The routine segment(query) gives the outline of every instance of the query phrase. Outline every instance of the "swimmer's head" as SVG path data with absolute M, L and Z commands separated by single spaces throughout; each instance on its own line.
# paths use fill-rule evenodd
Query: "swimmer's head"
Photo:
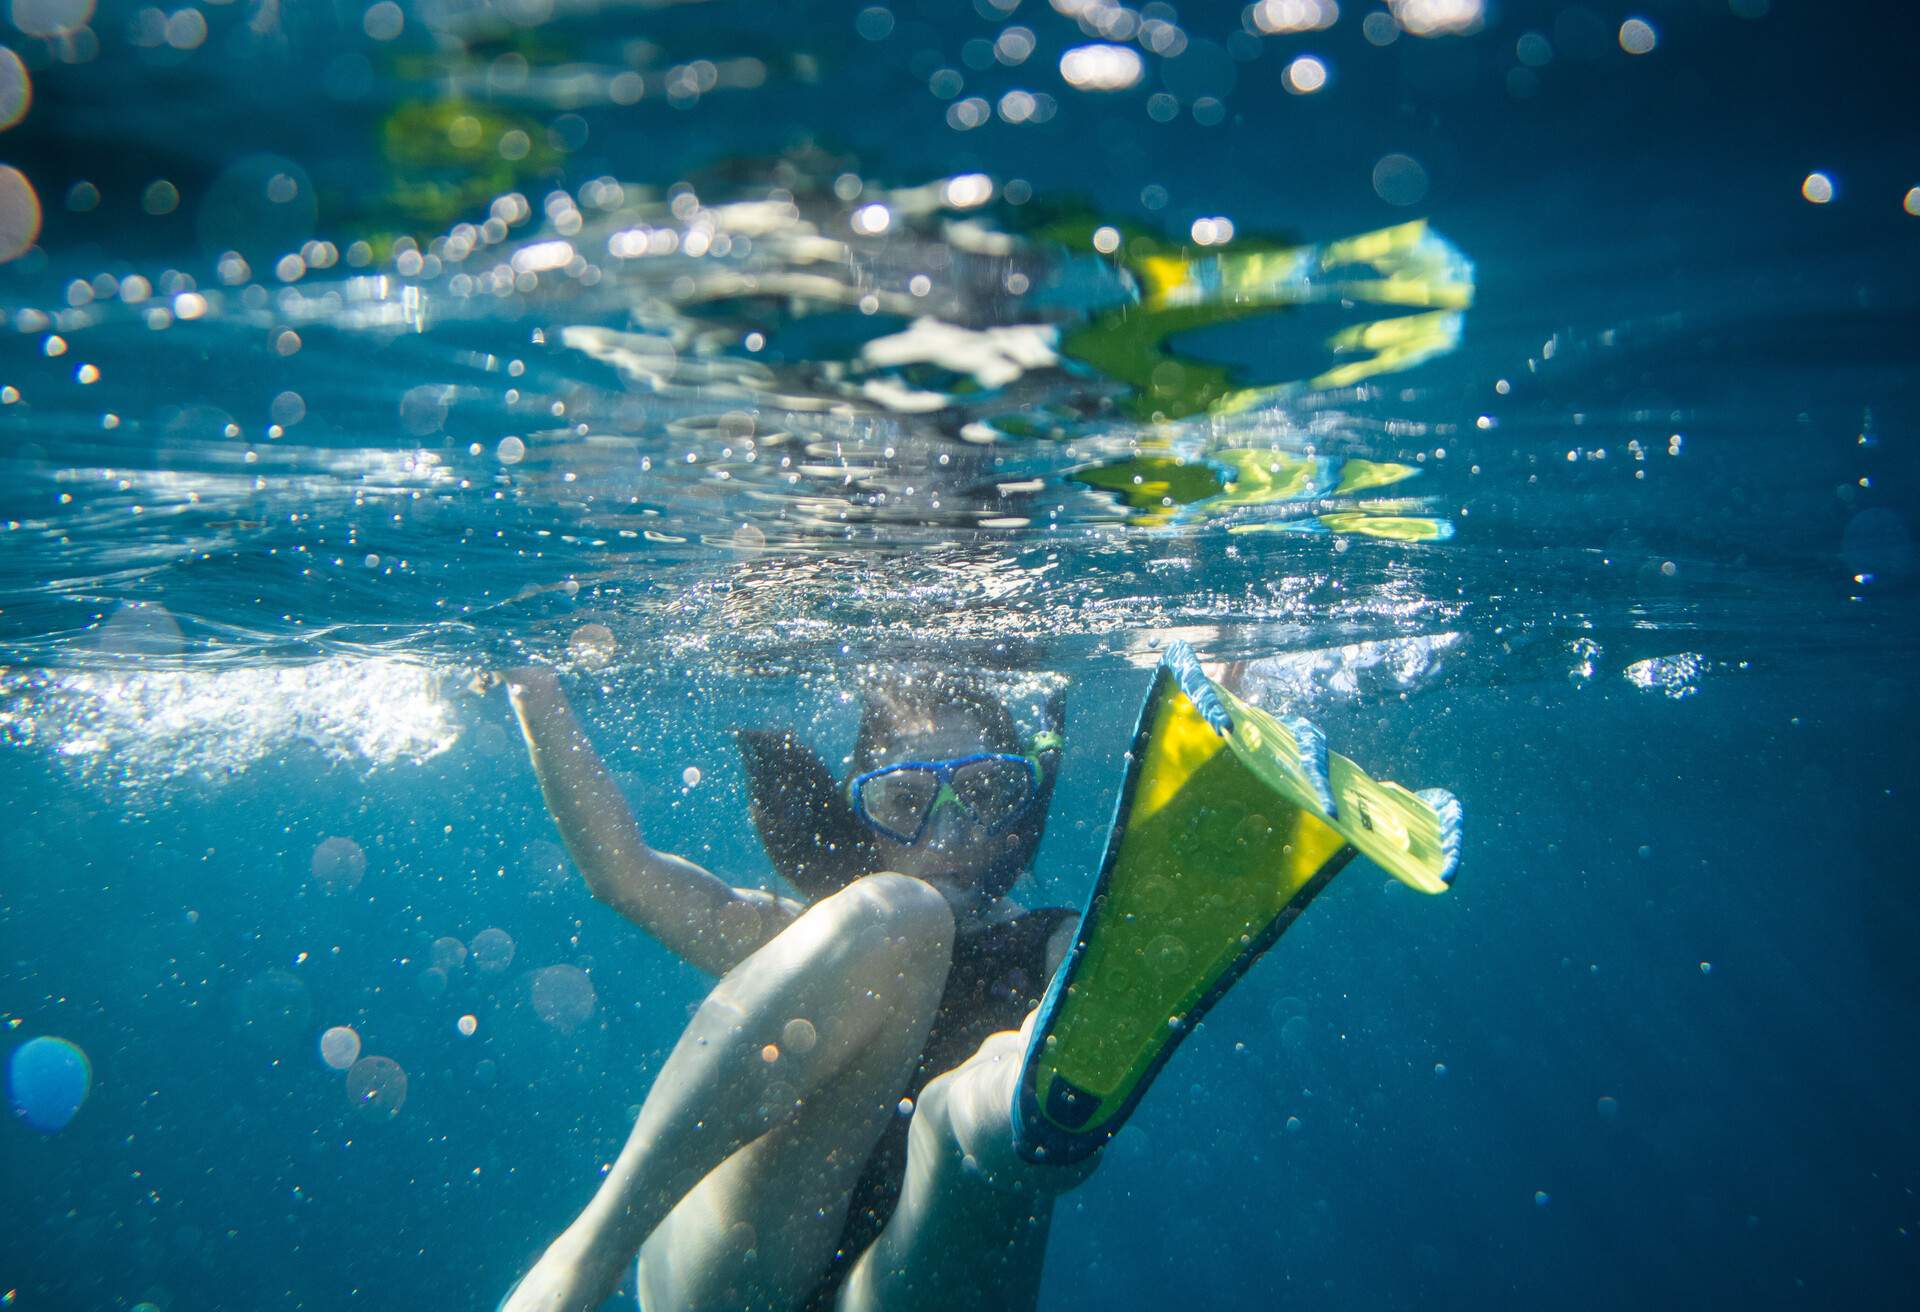
M 879 867 L 921 877 L 941 890 L 959 913 L 981 910 L 1005 894 L 1030 865 L 1043 830 L 1058 752 L 1054 745 L 1034 754 L 1004 703 L 976 683 L 946 674 L 890 677 L 867 688 L 860 729 L 850 763 L 849 787 L 865 780 L 864 797 L 850 793 L 857 815 L 871 832 Z M 887 791 L 907 796 L 895 814 L 874 816 L 866 800 Z M 997 795 L 990 806 L 977 805 L 976 793 L 990 789 Z M 919 762 L 923 767 L 875 778 L 875 774 Z
M 835 782 L 823 762 L 791 733 L 742 732 L 739 737 L 749 783 L 750 813 L 776 869 L 810 900 L 826 896 L 863 875 L 887 869 L 915 875 L 940 888 L 960 915 L 986 908 L 1006 893 L 1030 865 L 1039 846 L 1058 763 L 1064 699 L 1056 692 L 1039 707 L 1046 731 L 1033 740 L 1024 736 L 1007 705 L 977 681 L 945 673 L 890 674 L 864 689 L 861 721 L 845 777 Z M 894 833 L 862 820 L 853 803 L 852 786 L 862 775 L 904 762 L 948 762 L 982 753 L 1032 759 L 1032 795 L 1018 797 L 1017 814 L 988 815 L 943 791 L 939 801 Z

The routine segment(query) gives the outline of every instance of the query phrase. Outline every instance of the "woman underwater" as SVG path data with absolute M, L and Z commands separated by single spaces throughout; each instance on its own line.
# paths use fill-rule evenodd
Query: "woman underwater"
M 940 674 L 899 675 L 868 688 L 847 784 L 837 784 L 818 757 L 785 733 L 742 733 L 753 820 L 776 868 L 806 901 L 733 886 L 685 858 L 653 849 L 572 712 L 552 670 L 527 668 L 505 677 L 546 803 L 592 892 L 687 962 L 719 977 L 655 1079 L 626 1144 L 588 1205 L 506 1298 L 505 1312 L 588 1312 L 613 1293 L 637 1251 L 639 1299 L 648 1312 L 706 1309 L 1008 1309 L 1034 1306 L 1054 1198 L 1083 1180 L 1094 1164 L 1033 1165 L 1015 1151 L 1011 1120 L 1025 1038 L 1019 1033 L 1074 940 L 1077 911 L 1021 909 L 1005 895 L 1035 857 L 1054 785 L 1064 708 L 1057 695 L 1042 709 L 1047 730 L 1024 742 L 1008 707 L 972 681 Z

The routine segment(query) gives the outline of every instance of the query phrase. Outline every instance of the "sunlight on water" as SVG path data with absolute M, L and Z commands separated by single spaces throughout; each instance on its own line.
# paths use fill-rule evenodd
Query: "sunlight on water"
M 9 696 L 0 706 L 0 732 L 17 742 L 42 744 L 86 774 L 128 781 L 156 781 L 183 776 L 218 779 L 301 742 L 328 760 L 357 762 L 373 767 L 424 761 L 451 749 L 460 734 L 439 674 L 417 664 L 393 659 L 337 657 L 307 665 L 221 669 L 103 671 L 9 676 Z

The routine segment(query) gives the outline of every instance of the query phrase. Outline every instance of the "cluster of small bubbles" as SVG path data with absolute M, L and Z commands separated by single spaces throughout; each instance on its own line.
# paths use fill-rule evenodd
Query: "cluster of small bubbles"
M 1190 236 L 1196 245 L 1202 246 L 1225 245 L 1233 240 L 1235 229 L 1231 220 L 1223 216 L 1195 218 L 1190 228 Z
M 1070 48 L 1061 55 L 1058 68 L 1063 79 L 1076 90 L 1091 92 L 1115 92 L 1125 90 L 1137 85 L 1144 75 L 1144 62 L 1138 53 L 1126 46 L 1102 43 Z
M 348 1026 L 335 1025 L 322 1032 L 318 1045 L 321 1058 L 325 1065 L 337 1071 L 346 1071 L 357 1061 L 361 1050 L 361 1039 L 357 1031 Z
M 1429 37 L 1464 34 L 1478 30 L 1484 18 L 1484 0 L 1386 0 L 1393 18 L 1403 30 L 1414 36 Z
M 1284 35 L 1327 29 L 1337 21 L 1340 11 L 1336 0 L 1260 0 L 1243 10 L 1242 19 L 1245 30 L 1256 35 Z
M 1286 66 L 1282 76 L 1283 84 L 1288 91 L 1298 95 L 1308 95 L 1319 91 L 1325 87 L 1329 77 L 1327 65 L 1318 57 L 1303 54 L 1297 57 Z
M 1622 50 L 1631 55 L 1644 55 L 1653 51 L 1657 44 L 1657 33 L 1650 23 L 1638 17 L 1626 19 L 1618 30 L 1618 42 Z
M 597 622 L 580 625 L 570 636 L 568 643 L 568 655 L 580 668 L 590 671 L 602 670 L 611 664 L 617 653 L 617 639 L 608 627 Z

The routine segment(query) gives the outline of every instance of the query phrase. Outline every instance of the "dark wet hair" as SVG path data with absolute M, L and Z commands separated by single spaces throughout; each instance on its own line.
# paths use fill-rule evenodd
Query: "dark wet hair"
M 899 739 L 925 734 L 963 717 L 979 730 L 983 750 L 1021 753 L 1028 745 L 1008 704 L 977 680 L 943 672 L 889 673 L 864 689 L 862 714 L 847 779 L 837 780 L 821 758 L 791 730 L 740 730 L 736 734 L 748 783 L 750 817 L 776 870 L 811 903 L 883 868 L 875 836 L 854 814 L 846 789 L 853 776 L 889 762 Z M 1059 751 L 1056 740 L 1041 752 L 1042 779 L 1036 802 L 1011 832 L 1013 839 L 981 872 L 982 891 L 996 897 L 1005 894 L 1030 866 L 1039 847 L 1057 774 Z M 1046 695 L 1037 707 L 1043 728 L 1058 736 L 1064 730 L 1064 693 Z

